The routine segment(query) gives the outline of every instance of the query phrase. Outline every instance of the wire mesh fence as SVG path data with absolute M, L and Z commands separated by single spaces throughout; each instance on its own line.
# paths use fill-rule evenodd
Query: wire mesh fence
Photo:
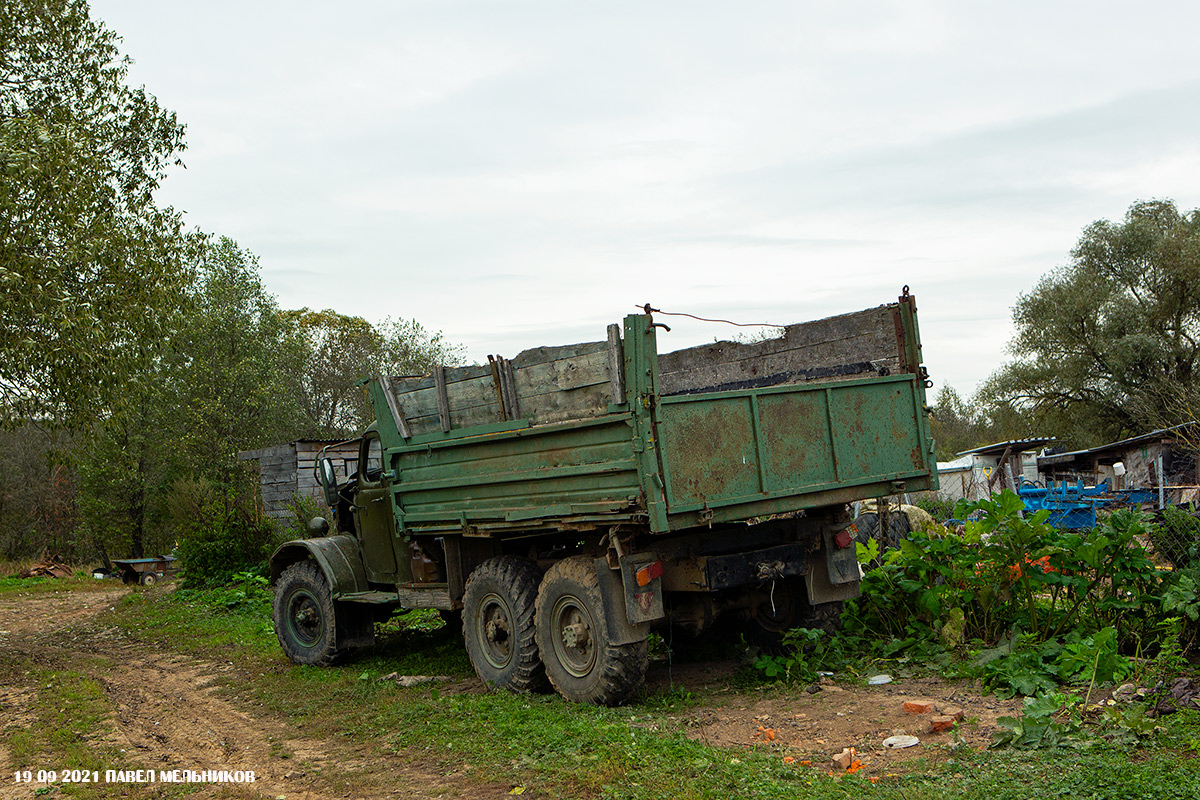
M 1153 552 L 1175 569 L 1182 569 L 1200 560 L 1200 512 L 1193 503 L 1183 506 L 1167 506 L 1153 514 L 1155 523 L 1150 530 L 1150 544 Z

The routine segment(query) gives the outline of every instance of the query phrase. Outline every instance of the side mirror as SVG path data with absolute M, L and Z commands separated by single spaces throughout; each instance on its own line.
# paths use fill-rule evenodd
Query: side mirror
M 323 490 L 326 502 L 331 507 L 336 508 L 338 500 L 337 479 L 331 459 L 321 456 L 317 461 L 315 467 L 316 477 Z

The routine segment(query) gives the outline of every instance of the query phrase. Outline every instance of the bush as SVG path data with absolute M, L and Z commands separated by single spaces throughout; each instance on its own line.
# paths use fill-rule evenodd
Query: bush
M 169 519 L 177 537 L 176 550 L 184 583 L 189 586 L 214 586 L 229 583 L 237 573 L 264 570 L 266 561 L 277 542 L 278 536 L 274 524 L 226 487 L 221 487 L 203 479 L 180 479 L 173 484 L 167 499 Z
M 848 604 L 844 624 L 850 635 L 879 641 L 878 651 L 888 655 L 926 651 L 939 646 L 965 654 L 969 647 L 987 648 L 977 663 L 982 667 L 1003 656 L 983 673 L 992 685 L 1024 691 L 1048 680 L 1067 679 L 1066 671 L 1080 653 L 1103 654 L 1102 664 L 1112 668 L 1095 670 L 1102 681 L 1125 668 L 1105 660 L 1119 653 L 1153 653 L 1166 644 L 1166 636 L 1179 636 L 1180 627 L 1166 624 L 1172 619 L 1183 620 L 1183 643 L 1191 643 L 1200 606 L 1196 596 L 1196 578 L 1189 570 L 1173 572 L 1156 569 L 1141 542 L 1154 535 L 1154 526 L 1138 513 L 1120 509 L 1090 532 L 1063 532 L 1046 525 L 1048 511 L 1023 516 L 1021 499 L 1007 491 L 988 500 L 958 505 L 956 517 L 979 517 L 966 523 L 961 532 L 914 532 L 864 577 L 862 598 Z
M 310 495 L 296 493 L 289 499 L 288 506 L 289 515 L 283 534 L 284 540 L 303 539 L 311 537 L 307 524 L 315 517 L 326 517 L 329 513 L 329 509 L 322 501 Z

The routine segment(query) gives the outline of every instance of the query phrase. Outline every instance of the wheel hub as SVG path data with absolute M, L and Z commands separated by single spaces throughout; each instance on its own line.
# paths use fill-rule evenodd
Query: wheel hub
M 506 600 L 495 593 L 489 593 L 481 604 L 478 616 L 478 629 L 484 657 L 493 668 L 504 669 L 511 663 L 513 652 L 513 643 L 511 635 L 510 610 Z
M 488 621 L 485 630 L 485 634 L 489 642 L 500 642 L 508 638 L 509 628 L 507 620 L 502 617 L 498 617 Z
M 585 624 L 581 622 L 565 625 L 562 631 L 562 640 L 564 645 L 569 648 L 585 648 L 588 644 L 590 640 L 590 636 L 589 631 Z
M 302 593 L 293 597 L 290 605 L 291 611 L 291 627 L 296 637 L 306 646 L 310 646 L 320 639 L 323 626 L 322 616 L 313 598 L 306 593 Z
M 555 655 L 563 668 L 572 676 L 579 678 L 589 675 L 596 664 L 597 650 L 593 633 L 593 620 L 584 603 L 574 596 L 567 595 L 557 600 L 551 615 L 556 632 L 553 639 Z

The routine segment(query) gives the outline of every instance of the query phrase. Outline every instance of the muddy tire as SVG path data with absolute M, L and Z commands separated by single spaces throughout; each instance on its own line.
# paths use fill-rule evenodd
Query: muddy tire
M 337 617 L 327 580 L 318 565 L 311 561 L 303 561 L 288 567 L 276 583 L 273 605 L 273 618 L 277 637 L 285 654 L 295 663 L 310 665 L 331 665 L 346 654 L 337 648 Z
M 141 575 L 138 582 L 145 587 L 149 587 L 153 586 L 158 582 L 158 578 L 156 574 L 152 572 L 141 573 Z
M 569 700 L 604 705 L 618 705 L 629 699 L 643 683 L 648 663 L 647 641 L 621 645 L 611 643 L 597 576 L 593 560 L 585 557 L 564 559 L 550 568 L 543 579 L 537 597 L 537 641 L 549 680 L 560 695 Z
M 747 638 L 751 643 L 768 650 L 777 650 L 782 646 L 784 633 L 799 627 L 822 630 L 830 634 L 839 629 L 843 602 L 839 601 L 813 605 L 809 603 L 807 586 L 802 576 L 777 581 L 774 588 L 774 602 L 772 607 L 769 588 L 763 589 L 764 598 L 758 603 L 746 634 Z
M 833 601 L 808 607 L 800 626 L 811 629 L 818 629 L 831 634 L 841 629 L 841 619 L 843 608 L 843 601 Z
M 534 605 L 541 573 L 533 561 L 513 556 L 498 556 L 482 563 L 472 571 L 465 587 L 462 615 L 462 630 L 467 651 L 477 675 L 488 685 L 517 692 L 538 690 L 545 685 L 545 674 L 534 635 Z

